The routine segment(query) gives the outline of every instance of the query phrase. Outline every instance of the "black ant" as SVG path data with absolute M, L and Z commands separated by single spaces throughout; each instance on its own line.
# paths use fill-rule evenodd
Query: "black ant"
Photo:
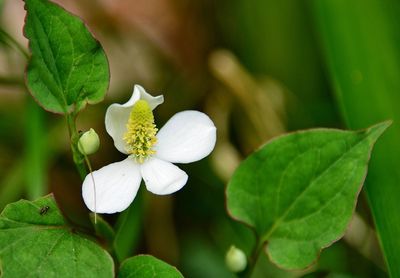
M 42 215 L 45 215 L 48 211 L 50 208 L 49 206 L 43 206 L 45 207 L 41 207 L 39 212 L 41 216 Z

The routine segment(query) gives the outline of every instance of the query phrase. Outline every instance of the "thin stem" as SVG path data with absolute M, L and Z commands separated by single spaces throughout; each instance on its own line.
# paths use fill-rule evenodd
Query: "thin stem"
M 66 115 L 66 119 L 71 143 L 71 149 L 73 157 L 73 160 L 76 166 L 78 172 L 82 180 L 86 177 L 87 173 L 87 171 L 85 165 L 85 159 L 84 157 L 78 149 L 79 135 L 76 128 L 76 122 L 75 124 L 76 115 L 75 113 L 71 113 Z
M 29 59 L 29 55 L 27 51 L 25 49 L 20 43 L 4 30 L 5 29 L 0 28 L 0 37 L 1 35 L 4 39 L 4 41 L 8 42 L 9 45 L 14 47 L 17 50 L 27 59 Z
M 249 259 L 248 266 L 246 270 L 239 276 L 249 278 L 251 277 L 253 273 L 261 252 L 264 247 L 265 243 L 265 242 L 262 237 L 256 236 L 256 244 Z
M 91 165 L 90 161 L 85 153 L 84 156 L 85 161 L 90 173 L 93 185 L 94 195 L 94 223 L 97 224 L 97 211 L 96 196 L 97 198 L 96 190 L 95 181 Z

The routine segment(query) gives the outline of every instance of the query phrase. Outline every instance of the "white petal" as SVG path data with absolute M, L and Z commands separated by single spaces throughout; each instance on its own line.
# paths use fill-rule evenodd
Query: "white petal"
M 135 102 L 140 99 L 144 100 L 148 102 L 151 109 L 154 110 L 156 107 L 164 102 L 164 98 L 163 95 L 161 95 L 154 97 L 146 92 L 144 88 L 143 87 L 139 85 L 135 85 L 134 88 L 133 94 L 131 98 L 133 98 L 133 95 L 138 94 L 140 96 Z
M 155 156 L 161 159 L 175 163 L 187 163 L 197 161 L 205 157 L 210 154 L 214 147 L 216 142 L 216 128 L 213 122 L 206 114 L 196 111 L 184 111 L 174 115 L 160 130 L 157 135 L 157 143 L 155 147 L 156 152 Z
M 140 99 L 146 100 L 149 104 L 153 111 L 158 105 L 163 103 L 164 101 L 163 95 L 161 95 L 154 97 L 147 93 L 141 85 L 135 85 L 131 98 L 124 104 L 113 104 L 109 106 L 106 112 L 105 120 L 105 124 L 107 132 L 113 139 L 115 147 L 122 153 L 127 154 L 126 150 L 127 148 L 125 141 L 124 142 L 123 137 L 126 132 L 126 125 L 128 121 L 130 113 L 134 104 Z
M 96 208 L 95 204 L 94 188 L 91 174 L 87 175 L 83 183 L 82 190 L 82 194 L 85 204 L 91 211 L 99 213 L 116 213 L 124 210 L 131 204 L 135 197 L 139 188 L 141 180 L 141 176 L 138 164 L 134 162 L 130 157 L 122 161 L 110 164 L 92 173 L 95 181 L 96 203 Z
M 187 174 L 178 167 L 169 162 L 164 161 L 156 158 L 152 158 L 142 164 L 140 168 L 143 179 L 145 182 L 147 190 L 155 194 L 160 195 L 165 195 L 173 193 L 181 189 L 186 183 L 188 178 Z

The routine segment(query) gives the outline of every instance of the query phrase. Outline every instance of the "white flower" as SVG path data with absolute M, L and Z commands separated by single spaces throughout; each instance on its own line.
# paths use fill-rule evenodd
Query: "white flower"
M 188 177 L 186 173 L 172 163 L 188 163 L 200 160 L 210 154 L 216 143 L 216 128 L 211 120 L 206 114 L 196 111 L 184 111 L 176 114 L 157 132 L 152 112 L 156 107 L 164 101 L 163 96 L 154 97 L 149 94 L 140 85 L 135 85 L 133 93 L 129 101 L 124 104 L 112 104 L 107 110 L 105 118 L 106 131 L 113 138 L 115 147 L 122 153 L 129 155 L 125 160 L 110 164 L 92 173 L 95 183 L 93 187 L 93 180 L 90 174 L 83 180 L 82 195 L 85 203 L 90 210 L 99 213 L 116 213 L 124 210 L 133 202 L 143 177 L 147 190 L 155 194 L 164 195 L 173 193 L 179 190 L 186 184 Z

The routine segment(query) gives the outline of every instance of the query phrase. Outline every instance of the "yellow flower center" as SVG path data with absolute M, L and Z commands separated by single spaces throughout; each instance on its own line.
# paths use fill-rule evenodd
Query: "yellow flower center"
M 124 135 L 123 140 L 128 144 L 127 152 L 135 158 L 136 162 L 143 163 L 145 159 L 156 153 L 152 148 L 157 141 L 156 135 L 157 131 L 156 125 L 154 123 L 154 117 L 151 109 L 148 103 L 144 100 L 138 100 L 134 105 L 131 112 L 127 125 L 127 131 Z

